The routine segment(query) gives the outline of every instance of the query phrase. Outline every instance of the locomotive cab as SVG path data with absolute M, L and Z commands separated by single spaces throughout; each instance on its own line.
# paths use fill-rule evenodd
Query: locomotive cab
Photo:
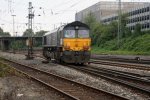
M 69 63 L 84 63 L 89 61 L 90 57 L 90 50 L 91 40 L 89 36 L 89 28 L 84 26 L 82 26 L 79 24 L 74 24 L 69 26 L 69 25 L 65 28 L 64 29 L 63 47 L 63 61 Z

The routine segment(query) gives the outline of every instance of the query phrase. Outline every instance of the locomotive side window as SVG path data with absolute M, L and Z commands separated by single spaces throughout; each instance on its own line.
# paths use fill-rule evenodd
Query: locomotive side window
M 89 38 L 89 30 L 78 30 L 78 38 Z
M 67 38 L 75 38 L 75 30 L 65 30 L 64 33 L 64 37 Z

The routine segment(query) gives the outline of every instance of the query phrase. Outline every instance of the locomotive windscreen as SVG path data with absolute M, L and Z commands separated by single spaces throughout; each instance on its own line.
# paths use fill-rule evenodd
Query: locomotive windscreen
M 77 27 L 69 27 L 65 29 L 64 32 L 64 38 L 89 38 L 89 29 L 88 29 L 84 27 L 78 27 L 78 29 L 75 28 Z
M 64 33 L 64 37 L 67 38 L 75 38 L 75 30 L 65 30 Z
M 78 30 L 78 38 L 89 38 L 89 30 Z

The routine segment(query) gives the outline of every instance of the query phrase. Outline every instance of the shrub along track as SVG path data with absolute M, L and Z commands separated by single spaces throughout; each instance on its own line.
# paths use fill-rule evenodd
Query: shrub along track
M 111 70 L 113 69 L 102 68 L 94 66 L 88 66 L 90 65 L 84 66 L 79 66 L 69 65 L 67 66 L 84 72 L 92 75 L 104 78 L 117 83 L 122 84 L 133 89 L 136 89 L 143 93 L 143 92 L 147 94 L 148 93 L 149 95 L 150 91 L 150 80 L 147 79 L 147 77 L 139 75 L 140 74 L 135 74 L 121 71 Z
M 64 95 L 64 99 L 68 99 L 79 100 L 101 100 L 99 99 L 108 100 L 112 99 L 115 100 L 128 100 L 125 98 L 112 93 L 97 89 L 80 83 L 78 83 L 74 81 L 64 78 L 60 76 L 56 75 L 43 71 L 39 69 L 34 68 L 30 66 L 21 64 L 10 60 L 6 59 L 3 58 L 3 62 L 6 64 L 10 65 L 12 67 L 16 70 L 26 75 L 30 78 L 36 81 L 49 88 L 56 90 L 58 92 L 59 92 Z

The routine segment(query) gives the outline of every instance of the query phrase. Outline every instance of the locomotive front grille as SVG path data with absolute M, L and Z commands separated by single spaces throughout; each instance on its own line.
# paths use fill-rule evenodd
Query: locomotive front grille
M 65 62 L 72 63 L 76 63 L 76 62 L 80 63 L 84 63 L 89 61 L 90 57 L 90 52 L 88 51 L 66 51 L 64 52 L 63 53 L 63 59 Z

